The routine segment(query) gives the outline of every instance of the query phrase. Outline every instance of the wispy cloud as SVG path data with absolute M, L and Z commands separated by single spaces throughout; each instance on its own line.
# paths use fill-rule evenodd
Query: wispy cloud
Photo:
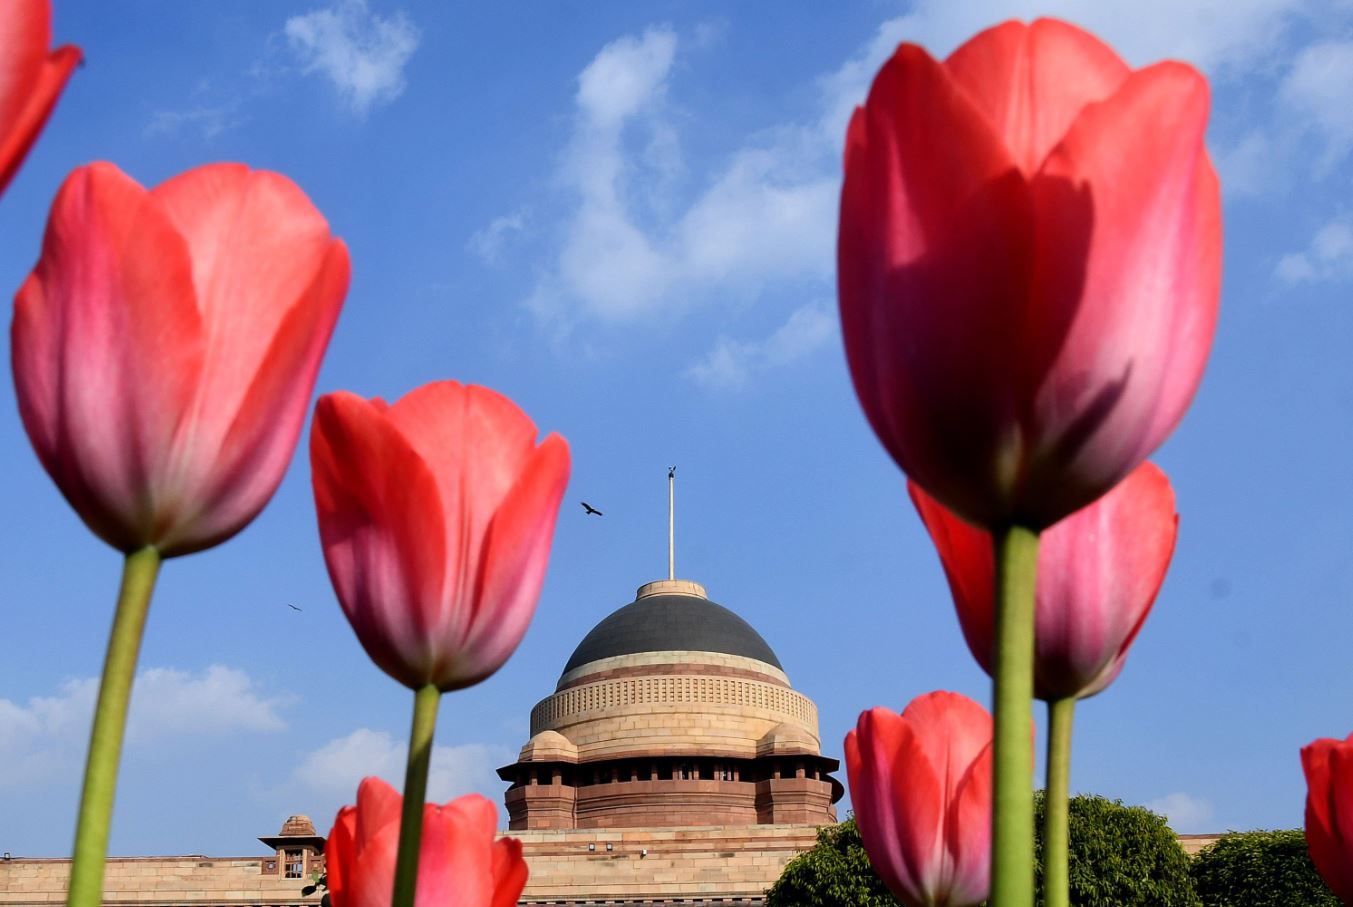
M 239 104 L 199 105 L 180 110 L 157 110 L 152 113 L 143 133 L 147 138 L 193 134 L 207 142 L 226 131 L 242 124 L 245 118 L 239 113 Z
M 531 296 L 530 306 L 549 322 L 584 317 L 613 322 L 684 310 L 708 298 L 715 289 L 752 299 L 767 282 L 804 278 L 824 280 L 830 275 L 836 187 L 828 150 L 814 124 L 787 126 L 750 136 L 715 168 L 693 179 L 700 187 L 692 197 L 675 197 L 674 188 L 685 173 L 678 132 L 665 99 L 679 48 L 678 35 L 668 27 L 652 27 L 640 35 L 627 36 L 605 46 L 579 75 L 573 135 L 558 176 L 575 201 L 560 227 L 561 239 L 555 260 Z
M 1289 284 L 1347 280 L 1353 279 L 1353 220 L 1341 216 L 1327 223 L 1316 232 L 1306 249 L 1284 255 L 1275 267 L 1275 276 Z
M 290 694 L 268 694 L 243 670 L 215 664 L 196 674 L 171 668 L 148 668 L 136 675 L 126 732 L 129 747 L 246 732 L 274 732 L 287 727 L 281 712 L 296 700 Z M 98 685 L 96 677 L 65 681 L 54 695 L 32 698 L 24 705 L 0 698 L 0 759 L 8 768 L 0 777 L 0 786 L 24 783 L 70 770 L 90 727 Z
M 1146 808 L 1165 817 L 1173 831 L 1178 834 L 1190 834 L 1203 833 L 1217 830 L 1212 827 L 1214 812 L 1212 804 L 1208 801 L 1183 792 L 1174 792 L 1144 804 Z
M 785 322 L 766 338 L 750 341 L 739 341 L 720 336 L 707 354 L 688 369 L 687 375 L 708 391 L 743 390 L 752 378 L 766 372 L 789 365 L 806 357 L 831 341 L 837 335 L 837 321 L 829 305 L 820 303 L 806 305 L 794 311 Z
M 365 0 L 339 0 L 334 5 L 290 18 L 285 23 L 284 32 L 304 71 L 321 73 L 331 81 L 352 111 L 361 116 L 374 106 L 392 101 L 405 89 L 404 68 L 419 45 L 420 32 L 403 11 L 384 17 L 369 10 Z
M 496 266 L 500 261 L 504 247 L 516 236 L 523 233 L 527 227 L 528 217 L 526 211 L 519 211 L 512 214 L 497 217 L 486 226 L 472 234 L 466 244 L 467 249 L 487 264 Z
M 1280 96 L 1287 108 L 1297 115 L 1307 127 L 1314 131 L 1323 145 L 1320 167 L 1327 169 L 1337 163 L 1353 151 L 1353 41 L 1327 41 L 1306 46 L 1296 57 L 1281 86 Z

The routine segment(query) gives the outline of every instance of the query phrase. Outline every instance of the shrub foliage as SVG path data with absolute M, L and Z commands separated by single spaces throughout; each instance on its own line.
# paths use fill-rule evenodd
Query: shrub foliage
M 1230 832 L 1200 852 L 1194 860 L 1192 872 L 1196 888 L 1206 907 L 1269 907 L 1276 904 L 1285 907 L 1338 907 L 1339 901 L 1321 880 L 1310 859 L 1303 830 Z
M 1164 818 L 1142 807 L 1130 806 L 1100 796 L 1072 796 L 1069 806 L 1069 863 L 1070 903 L 1076 907 L 1122 907 L 1129 904 L 1144 907 L 1201 907 L 1189 873 L 1190 861 Z M 1042 793 L 1036 797 L 1036 823 L 1041 830 L 1044 812 Z M 1042 865 L 1036 868 L 1038 899 L 1042 903 Z M 1036 859 L 1041 863 L 1041 834 L 1035 844 Z
M 1201 907 L 1189 871 L 1189 860 L 1163 818 L 1143 808 L 1125 806 L 1120 802 L 1091 795 L 1071 798 L 1069 821 L 1070 840 L 1069 871 L 1072 904 L 1076 907 Z M 778 880 L 767 892 L 767 907 L 897 907 L 898 903 L 871 868 L 853 818 L 841 824 L 820 829 L 815 847 L 791 860 Z M 1043 809 L 1041 793 L 1036 801 L 1036 818 L 1041 828 Z M 1042 903 L 1042 871 L 1037 869 L 1038 903 Z M 1041 859 L 1041 836 L 1036 836 L 1036 858 Z

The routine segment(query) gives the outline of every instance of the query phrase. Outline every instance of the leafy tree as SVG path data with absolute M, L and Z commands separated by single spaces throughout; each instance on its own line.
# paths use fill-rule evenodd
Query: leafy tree
M 892 895 L 870 865 L 855 819 L 851 817 L 839 824 L 820 828 L 813 848 L 793 858 L 767 893 L 766 907 L 899 907 L 900 903 Z
M 1339 901 L 1323 882 L 1310 860 L 1304 832 L 1297 830 L 1230 832 L 1201 851 L 1194 859 L 1192 873 L 1196 887 L 1206 907 L 1268 907 L 1275 904 L 1284 907 L 1338 907 Z
M 1141 807 L 1131 807 L 1097 796 L 1072 797 L 1069 810 L 1071 903 L 1077 907 L 1201 907 L 1189 873 L 1189 860 L 1163 818 Z M 767 907 L 897 907 L 898 903 L 871 868 L 853 817 L 838 825 L 821 828 L 814 848 L 794 858 L 767 893 Z M 1039 829 L 1043 818 L 1043 797 L 1037 793 L 1035 809 Z M 1038 903 L 1042 903 L 1041 869 L 1036 869 Z M 1041 842 L 1036 834 L 1035 857 L 1041 860 Z
M 1075 907 L 1201 907 L 1189 871 L 1191 862 L 1164 818 L 1143 807 L 1123 805 L 1121 801 L 1090 795 L 1071 797 L 1069 807 L 1069 861 L 1070 902 Z M 1041 830 L 1044 812 L 1044 799 L 1041 792 L 1036 795 L 1035 810 L 1037 826 Z M 1043 897 L 1041 865 L 1035 869 L 1039 903 Z M 1035 841 L 1035 859 L 1041 861 L 1041 834 Z

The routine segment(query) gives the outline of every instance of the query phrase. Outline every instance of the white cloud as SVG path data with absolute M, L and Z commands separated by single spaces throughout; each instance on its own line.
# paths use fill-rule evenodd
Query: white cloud
M 399 96 L 405 88 L 404 68 L 418 46 L 421 34 L 402 11 L 386 18 L 368 10 L 365 0 L 338 0 L 335 5 L 290 18 L 285 24 L 284 33 L 306 72 L 320 72 L 329 78 L 354 112 L 361 115 L 377 104 L 390 102 Z
M 185 133 L 194 133 L 204 140 L 209 140 L 226 131 L 242 124 L 245 119 L 238 113 L 238 104 L 201 105 L 181 110 L 159 110 L 153 112 L 144 130 L 145 137 L 175 136 Z
M 405 742 L 396 740 L 387 732 L 361 728 L 344 737 L 336 738 L 305 756 L 294 771 L 293 782 L 306 788 L 325 800 L 316 815 L 328 815 L 343 804 L 353 802 L 360 779 L 372 775 L 380 777 L 399 790 L 403 786 L 407 747 Z M 499 804 L 505 784 L 496 777 L 496 768 L 513 760 L 515 753 L 507 747 L 481 743 L 469 743 L 457 745 L 434 745 L 429 774 L 427 798 L 431 802 L 444 802 L 467 793 L 479 792 Z
M 508 244 L 513 235 L 523 233 L 527 226 L 527 216 L 525 211 L 519 211 L 513 214 L 497 217 L 485 227 L 475 232 L 467 241 L 466 248 L 487 264 L 494 265 L 499 264 L 504 246 Z
M 1280 88 L 1280 97 L 1290 110 L 1319 135 L 1325 145 L 1321 167 L 1328 168 L 1353 150 L 1353 41 L 1330 41 L 1309 45 L 1297 55 Z
M 1321 281 L 1336 281 L 1353 279 L 1353 221 L 1348 218 L 1336 218 L 1318 230 L 1305 250 L 1284 255 L 1275 269 L 1276 276 L 1290 284 Z
M 1177 834 L 1187 834 L 1204 833 L 1215 830 L 1211 825 L 1214 813 L 1213 806 L 1209 801 L 1181 792 L 1174 792 L 1145 804 L 1146 808 L 1158 814 L 1165 816 L 1172 830 Z
M 708 390 L 737 390 L 745 386 L 754 375 L 791 364 L 809 355 L 829 342 L 837 333 L 837 321 L 827 304 L 808 304 L 794 311 L 782 325 L 768 337 L 757 341 L 737 341 L 721 336 L 707 355 L 688 369 L 687 375 Z
M 666 79 L 674 59 L 677 42 L 676 35 L 669 27 L 649 28 L 641 38 L 626 36 L 607 44 L 580 74 L 575 101 L 580 110 L 599 128 L 617 128 L 628 118 L 639 112 L 664 90 Z
M 287 727 L 280 711 L 295 700 L 291 695 L 265 695 L 245 671 L 215 664 L 196 675 L 170 668 L 149 668 L 136 675 L 125 738 L 129 747 L 237 733 L 277 731 Z M 30 698 L 26 705 L 0 698 L 0 760 L 8 769 L 0 775 L 0 786 L 19 784 L 71 770 L 83 755 L 99 685 L 96 677 L 64 681 L 55 695 Z
M 657 27 L 607 44 L 580 74 L 573 136 L 558 175 L 577 201 L 564 221 L 558 255 L 527 303 L 546 320 L 566 322 L 579 316 L 614 322 L 679 311 L 700 303 L 716 290 L 753 299 L 766 283 L 794 279 L 827 280 L 831 273 L 837 197 L 836 155 L 815 122 L 786 125 L 745 138 L 719 165 L 697 178 L 700 188 L 686 199 L 675 198 L 675 186 L 685 174 L 678 133 L 665 100 L 680 43 L 671 28 Z

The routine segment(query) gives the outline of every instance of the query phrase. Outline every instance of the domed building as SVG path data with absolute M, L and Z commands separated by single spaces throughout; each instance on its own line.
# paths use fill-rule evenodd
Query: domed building
M 531 709 L 530 736 L 515 762 L 498 770 L 510 785 L 505 795 L 510 834 L 522 840 L 530 875 L 521 903 L 694 904 L 757 905 L 787 861 L 814 844 L 817 827 L 836 821 L 835 805 L 845 791 L 834 776 L 839 760 L 822 755 L 816 705 L 793 687 L 777 655 L 754 628 L 732 611 L 710 600 L 700 583 L 669 578 L 640 586 L 634 600 L 610 614 L 587 633 L 564 665 L 554 691 Z
M 498 772 L 511 786 L 506 795 L 510 830 L 831 823 L 844 788 L 831 774 L 840 762 L 821 754 L 816 705 L 794 689 L 776 655 L 755 629 L 729 609 L 709 600 L 701 584 L 684 580 L 660 580 L 640 587 L 634 601 L 611 613 L 583 638 L 565 665 L 554 692 L 531 709 L 531 736 L 516 761 Z

